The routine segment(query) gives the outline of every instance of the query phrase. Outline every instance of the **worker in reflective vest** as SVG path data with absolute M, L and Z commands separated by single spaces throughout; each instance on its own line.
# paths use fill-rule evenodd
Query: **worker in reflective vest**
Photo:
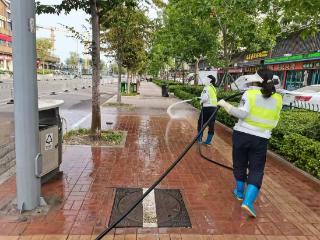
M 247 211 L 249 215 L 256 217 L 256 212 L 253 205 L 259 193 L 263 178 L 266 159 L 268 140 L 271 136 L 272 129 L 276 127 L 280 118 L 280 114 L 282 107 L 282 96 L 276 92 L 275 85 L 279 84 L 278 79 L 269 71 L 264 69 L 257 72 L 261 79 L 260 88 L 252 88 L 246 91 L 243 95 L 239 108 L 233 106 L 223 100 L 219 101 L 218 105 L 224 108 L 230 114 L 240 119 L 234 128 L 233 135 L 233 171 L 236 182 L 236 187 L 233 192 L 234 197 L 242 202 L 242 208 Z
M 202 109 L 199 117 L 198 124 L 198 133 L 201 129 L 203 124 L 205 124 L 209 119 L 215 111 L 217 107 L 217 94 L 216 90 L 214 86 L 216 82 L 216 78 L 214 76 L 210 75 L 206 77 L 210 78 L 210 84 L 204 87 L 204 88 L 201 95 L 201 99 L 200 103 L 202 104 Z M 209 145 L 211 145 L 212 139 L 214 134 L 214 130 L 215 118 L 212 118 L 208 126 L 209 127 L 208 134 L 207 138 L 204 144 Z M 202 137 L 203 133 L 198 139 L 198 143 L 202 143 Z

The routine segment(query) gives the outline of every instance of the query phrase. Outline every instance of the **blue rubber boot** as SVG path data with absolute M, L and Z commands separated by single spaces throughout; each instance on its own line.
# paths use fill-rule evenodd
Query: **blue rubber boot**
M 246 192 L 244 200 L 241 207 L 242 207 L 242 209 L 246 210 L 250 216 L 255 217 L 256 217 L 256 212 L 253 207 L 253 203 L 254 203 L 259 193 L 259 189 L 255 186 L 251 184 L 249 184 L 246 190 Z
M 197 140 L 198 143 L 202 143 L 202 141 L 203 133 L 201 133 Z
M 245 183 L 241 181 L 237 180 L 236 181 L 236 187 L 233 192 L 234 196 L 237 200 L 242 201 L 244 199 L 244 195 Z
M 209 133 L 208 134 L 207 139 L 204 143 L 204 144 L 209 145 L 211 145 L 212 140 L 213 136 L 213 134 Z

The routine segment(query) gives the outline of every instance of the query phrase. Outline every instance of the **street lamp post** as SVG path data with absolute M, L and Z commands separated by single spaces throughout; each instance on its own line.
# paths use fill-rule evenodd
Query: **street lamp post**
M 17 196 L 18 210 L 32 210 L 40 205 L 40 189 L 41 185 L 40 180 L 36 175 L 41 169 L 39 149 L 39 135 L 38 96 L 36 66 L 36 35 L 35 12 L 35 0 L 12 0 L 12 7 L 13 37 L 13 56 L 14 78 L 14 88 L 15 104 L 14 108 L 15 118 L 15 133 L 16 155 L 16 174 Z

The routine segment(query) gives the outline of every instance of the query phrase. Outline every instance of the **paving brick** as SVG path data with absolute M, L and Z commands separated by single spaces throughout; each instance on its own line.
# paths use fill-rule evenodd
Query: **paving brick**
M 148 187 L 161 175 L 196 133 L 197 112 L 188 105 L 180 105 L 183 116 L 192 116 L 185 119 L 169 119 L 166 111 L 168 106 L 177 100 L 173 98 L 164 99 L 160 97 L 160 89 L 150 84 L 143 85 L 141 96 L 134 98 L 123 98 L 124 103 L 136 105 L 131 109 L 117 109 L 106 106 L 101 107 L 103 119 L 114 119 L 114 129 L 128 131 L 125 148 L 87 148 L 71 146 L 65 148 L 61 169 L 64 175 L 43 185 L 42 192 L 45 197 L 59 196 L 61 203 L 42 216 L 31 216 L 27 222 L 17 223 L 17 216 L 0 216 L 0 235 L 28 235 L 40 240 L 46 235 L 69 235 L 68 239 L 91 239 L 93 234 L 99 234 L 109 222 L 116 187 Z M 255 205 L 259 216 L 255 219 L 250 218 L 241 210 L 240 203 L 234 200 L 231 192 L 234 187 L 232 172 L 218 167 L 200 158 L 197 147 L 193 147 L 179 164 L 158 187 L 181 189 L 193 228 L 147 228 L 116 229 L 105 239 L 114 239 L 114 233 L 117 239 L 161 239 L 168 240 L 199 239 L 203 240 L 252 239 L 317 239 L 320 234 L 320 200 L 319 186 L 295 171 L 268 157 L 265 177 L 261 193 Z M 210 147 L 202 149 L 205 154 L 225 164 L 231 165 L 232 161 L 231 133 L 217 123 L 214 144 Z M 0 208 L 15 197 L 16 185 L 14 177 L 0 185 Z M 303 195 L 299 189 L 307 189 Z
M 20 238 L 17 236 L 0 236 L 0 240 L 17 240 Z
M 170 240 L 182 240 L 181 235 L 179 234 L 170 234 Z
M 137 235 L 135 234 L 126 234 L 125 236 L 125 240 L 136 240 L 137 239 Z
M 65 240 L 69 237 L 66 235 L 45 235 L 43 239 L 44 240 Z

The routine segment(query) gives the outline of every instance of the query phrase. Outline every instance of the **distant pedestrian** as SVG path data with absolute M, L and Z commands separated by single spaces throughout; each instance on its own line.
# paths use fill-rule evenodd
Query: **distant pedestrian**
M 303 84 L 304 88 L 306 86 L 308 86 L 308 79 L 309 75 L 307 70 L 305 70 L 304 73 L 304 80 Z
M 233 171 L 236 182 L 236 187 L 233 192 L 235 198 L 242 201 L 242 208 L 246 210 L 251 216 L 256 217 L 256 212 L 253 205 L 259 193 L 262 183 L 266 159 L 268 140 L 271 136 L 271 132 L 277 125 L 280 118 L 280 112 L 282 108 L 282 98 L 280 94 L 276 93 L 275 85 L 279 84 L 278 79 L 275 79 L 271 71 L 265 70 L 259 70 L 258 73 L 261 78 L 261 89 L 248 89 L 243 95 L 239 109 L 222 100 L 219 101 L 218 105 L 224 108 L 230 114 L 240 119 L 234 128 L 233 135 Z M 247 183 L 247 189 L 244 188 Z
M 216 109 L 217 107 L 217 92 L 215 87 L 216 79 L 214 76 L 211 75 L 207 76 L 210 80 L 210 81 L 209 85 L 205 86 L 201 95 L 201 99 L 200 103 L 202 104 L 202 109 L 199 117 L 198 124 L 198 133 L 201 129 L 202 125 L 208 121 Z M 209 126 L 208 135 L 206 141 L 203 143 L 210 146 L 214 135 L 214 131 L 215 117 L 213 117 L 208 126 Z M 203 134 L 200 135 L 198 139 L 198 143 L 202 143 L 202 138 Z

